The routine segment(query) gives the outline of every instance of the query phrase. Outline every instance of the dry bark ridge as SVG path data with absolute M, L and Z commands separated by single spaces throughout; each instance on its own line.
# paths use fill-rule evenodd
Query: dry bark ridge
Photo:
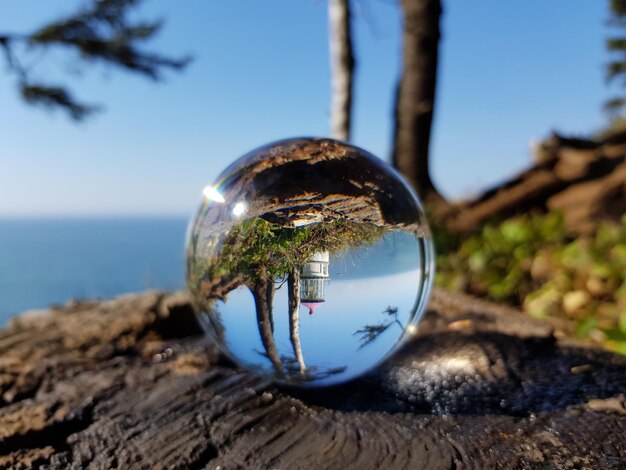
M 555 134 L 537 146 L 534 152 L 534 165 L 510 180 L 499 185 L 472 200 L 458 204 L 452 208 L 445 217 L 449 228 L 460 231 L 470 231 L 489 219 L 496 217 L 507 217 L 532 210 L 541 211 L 550 210 L 563 212 L 566 226 L 575 233 L 586 234 L 593 232 L 601 220 L 619 220 L 626 211 L 626 134 L 616 135 L 606 139 L 596 141 L 574 138 L 568 138 Z
M 556 341 L 549 327 L 515 311 L 462 296 L 436 291 L 416 338 L 375 373 L 356 382 L 331 389 L 300 392 L 279 389 L 260 378 L 236 368 L 200 333 L 186 296 L 150 292 L 103 302 L 84 302 L 18 317 L 0 335 L 0 467 L 8 468 L 364 468 L 623 468 L 626 461 L 625 358 Z

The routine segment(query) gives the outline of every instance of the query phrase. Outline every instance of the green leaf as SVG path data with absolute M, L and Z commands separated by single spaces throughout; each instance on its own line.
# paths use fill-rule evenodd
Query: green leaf
M 582 339 L 587 337 L 591 331 L 597 328 L 597 320 L 591 316 L 587 318 L 583 319 L 578 322 L 575 329 L 575 333 L 577 337 Z
M 607 349 L 608 349 L 618 354 L 625 355 L 626 355 L 626 341 L 616 342 L 611 341 L 606 343 Z
M 619 327 L 620 331 L 626 335 L 626 309 L 625 309 L 620 313 L 619 318 Z

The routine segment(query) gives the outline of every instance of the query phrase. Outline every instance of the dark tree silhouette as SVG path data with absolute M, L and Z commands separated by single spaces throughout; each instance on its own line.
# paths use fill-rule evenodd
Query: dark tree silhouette
M 619 79 L 623 80 L 623 84 L 626 85 L 626 37 L 624 33 L 626 30 L 626 0 L 610 0 L 609 4 L 611 15 L 610 25 L 621 32 L 607 39 L 607 48 L 611 55 L 611 60 L 607 63 L 606 76 L 609 82 Z M 622 116 L 626 105 L 626 98 L 619 96 L 611 99 L 606 102 L 605 107 L 610 113 L 616 117 Z
M 26 102 L 52 109 L 63 109 L 73 120 L 81 120 L 99 109 L 97 105 L 87 104 L 77 99 L 67 86 L 42 82 L 32 78 L 32 68 L 26 67 L 20 57 L 23 52 L 23 46 L 46 53 L 53 49 L 63 49 L 75 52 L 81 61 L 91 63 L 102 62 L 154 80 L 160 80 L 163 69 L 182 70 L 190 61 L 189 57 L 173 58 L 140 49 L 140 44 L 154 37 L 162 26 L 162 21 L 131 21 L 129 17 L 132 10 L 141 4 L 142 0 L 91 0 L 87 5 L 68 17 L 56 20 L 28 34 L 10 33 L 0 33 L 0 43 L 9 71 L 15 75 L 20 93 Z
M 402 0 L 401 4 L 404 16 L 403 29 L 403 69 L 396 97 L 393 159 L 393 163 L 417 191 L 424 201 L 430 202 L 442 200 L 431 179 L 429 168 L 429 151 L 436 92 L 440 29 L 440 21 L 442 9 L 440 0 Z
M 379 336 L 390 328 L 394 324 L 398 325 L 402 331 L 404 327 L 398 318 L 398 307 L 388 306 L 382 313 L 388 315 L 385 319 L 379 323 L 372 325 L 366 325 L 362 328 L 356 331 L 353 335 L 358 335 L 360 343 L 359 349 L 361 349 L 375 341 Z

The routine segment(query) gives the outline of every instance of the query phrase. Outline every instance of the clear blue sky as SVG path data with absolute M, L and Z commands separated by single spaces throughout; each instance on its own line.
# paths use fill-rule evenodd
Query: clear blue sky
M 161 35 L 149 46 L 173 54 L 193 53 L 195 60 L 184 74 L 168 74 L 166 82 L 157 85 L 104 66 L 76 71 L 71 58 L 61 54 L 41 63 L 40 76 L 59 79 L 68 71 L 77 96 L 106 105 L 106 111 L 84 124 L 75 125 L 59 113 L 50 114 L 24 105 L 16 94 L 11 76 L 0 74 L 0 215 L 125 215 L 190 214 L 200 201 L 201 191 L 231 161 L 252 148 L 276 139 L 301 135 L 327 135 L 330 98 L 326 6 L 323 0 L 189 0 L 182 2 L 147 0 L 139 15 L 167 20 Z M 442 54 L 433 149 L 433 166 L 435 182 L 448 196 L 460 196 L 492 184 L 529 164 L 528 141 L 545 136 L 554 128 L 566 133 L 590 133 L 607 122 L 600 105 L 610 94 L 604 79 L 607 0 L 473 0 L 446 0 L 444 6 Z M 356 0 L 355 29 L 357 69 L 354 143 L 388 160 L 391 147 L 391 122 L 393 94 L 400 67 L 400 15 L 394 0 Z M 0 31 L 27 31 L 60 14 L 71 12 L 76 2 L 23 0 L 1 2 Z

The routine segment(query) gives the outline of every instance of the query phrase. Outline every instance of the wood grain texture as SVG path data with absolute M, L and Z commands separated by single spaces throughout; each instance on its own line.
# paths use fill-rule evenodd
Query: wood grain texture
M 145 293 L 104 302 L 79 303 L 18 317 L 0 335 L 0 468 L 8 468 L 384 468 L 623 468 L 626 463 L 626 359 L 602 351 L 556 341 L 550 328 L 513 310 L 436 290 L 428 312 L 414 339 L 374 373 L 357 381 L 330 389 L 287 390 L 237 368 L 201 335 L 184 294 Z

